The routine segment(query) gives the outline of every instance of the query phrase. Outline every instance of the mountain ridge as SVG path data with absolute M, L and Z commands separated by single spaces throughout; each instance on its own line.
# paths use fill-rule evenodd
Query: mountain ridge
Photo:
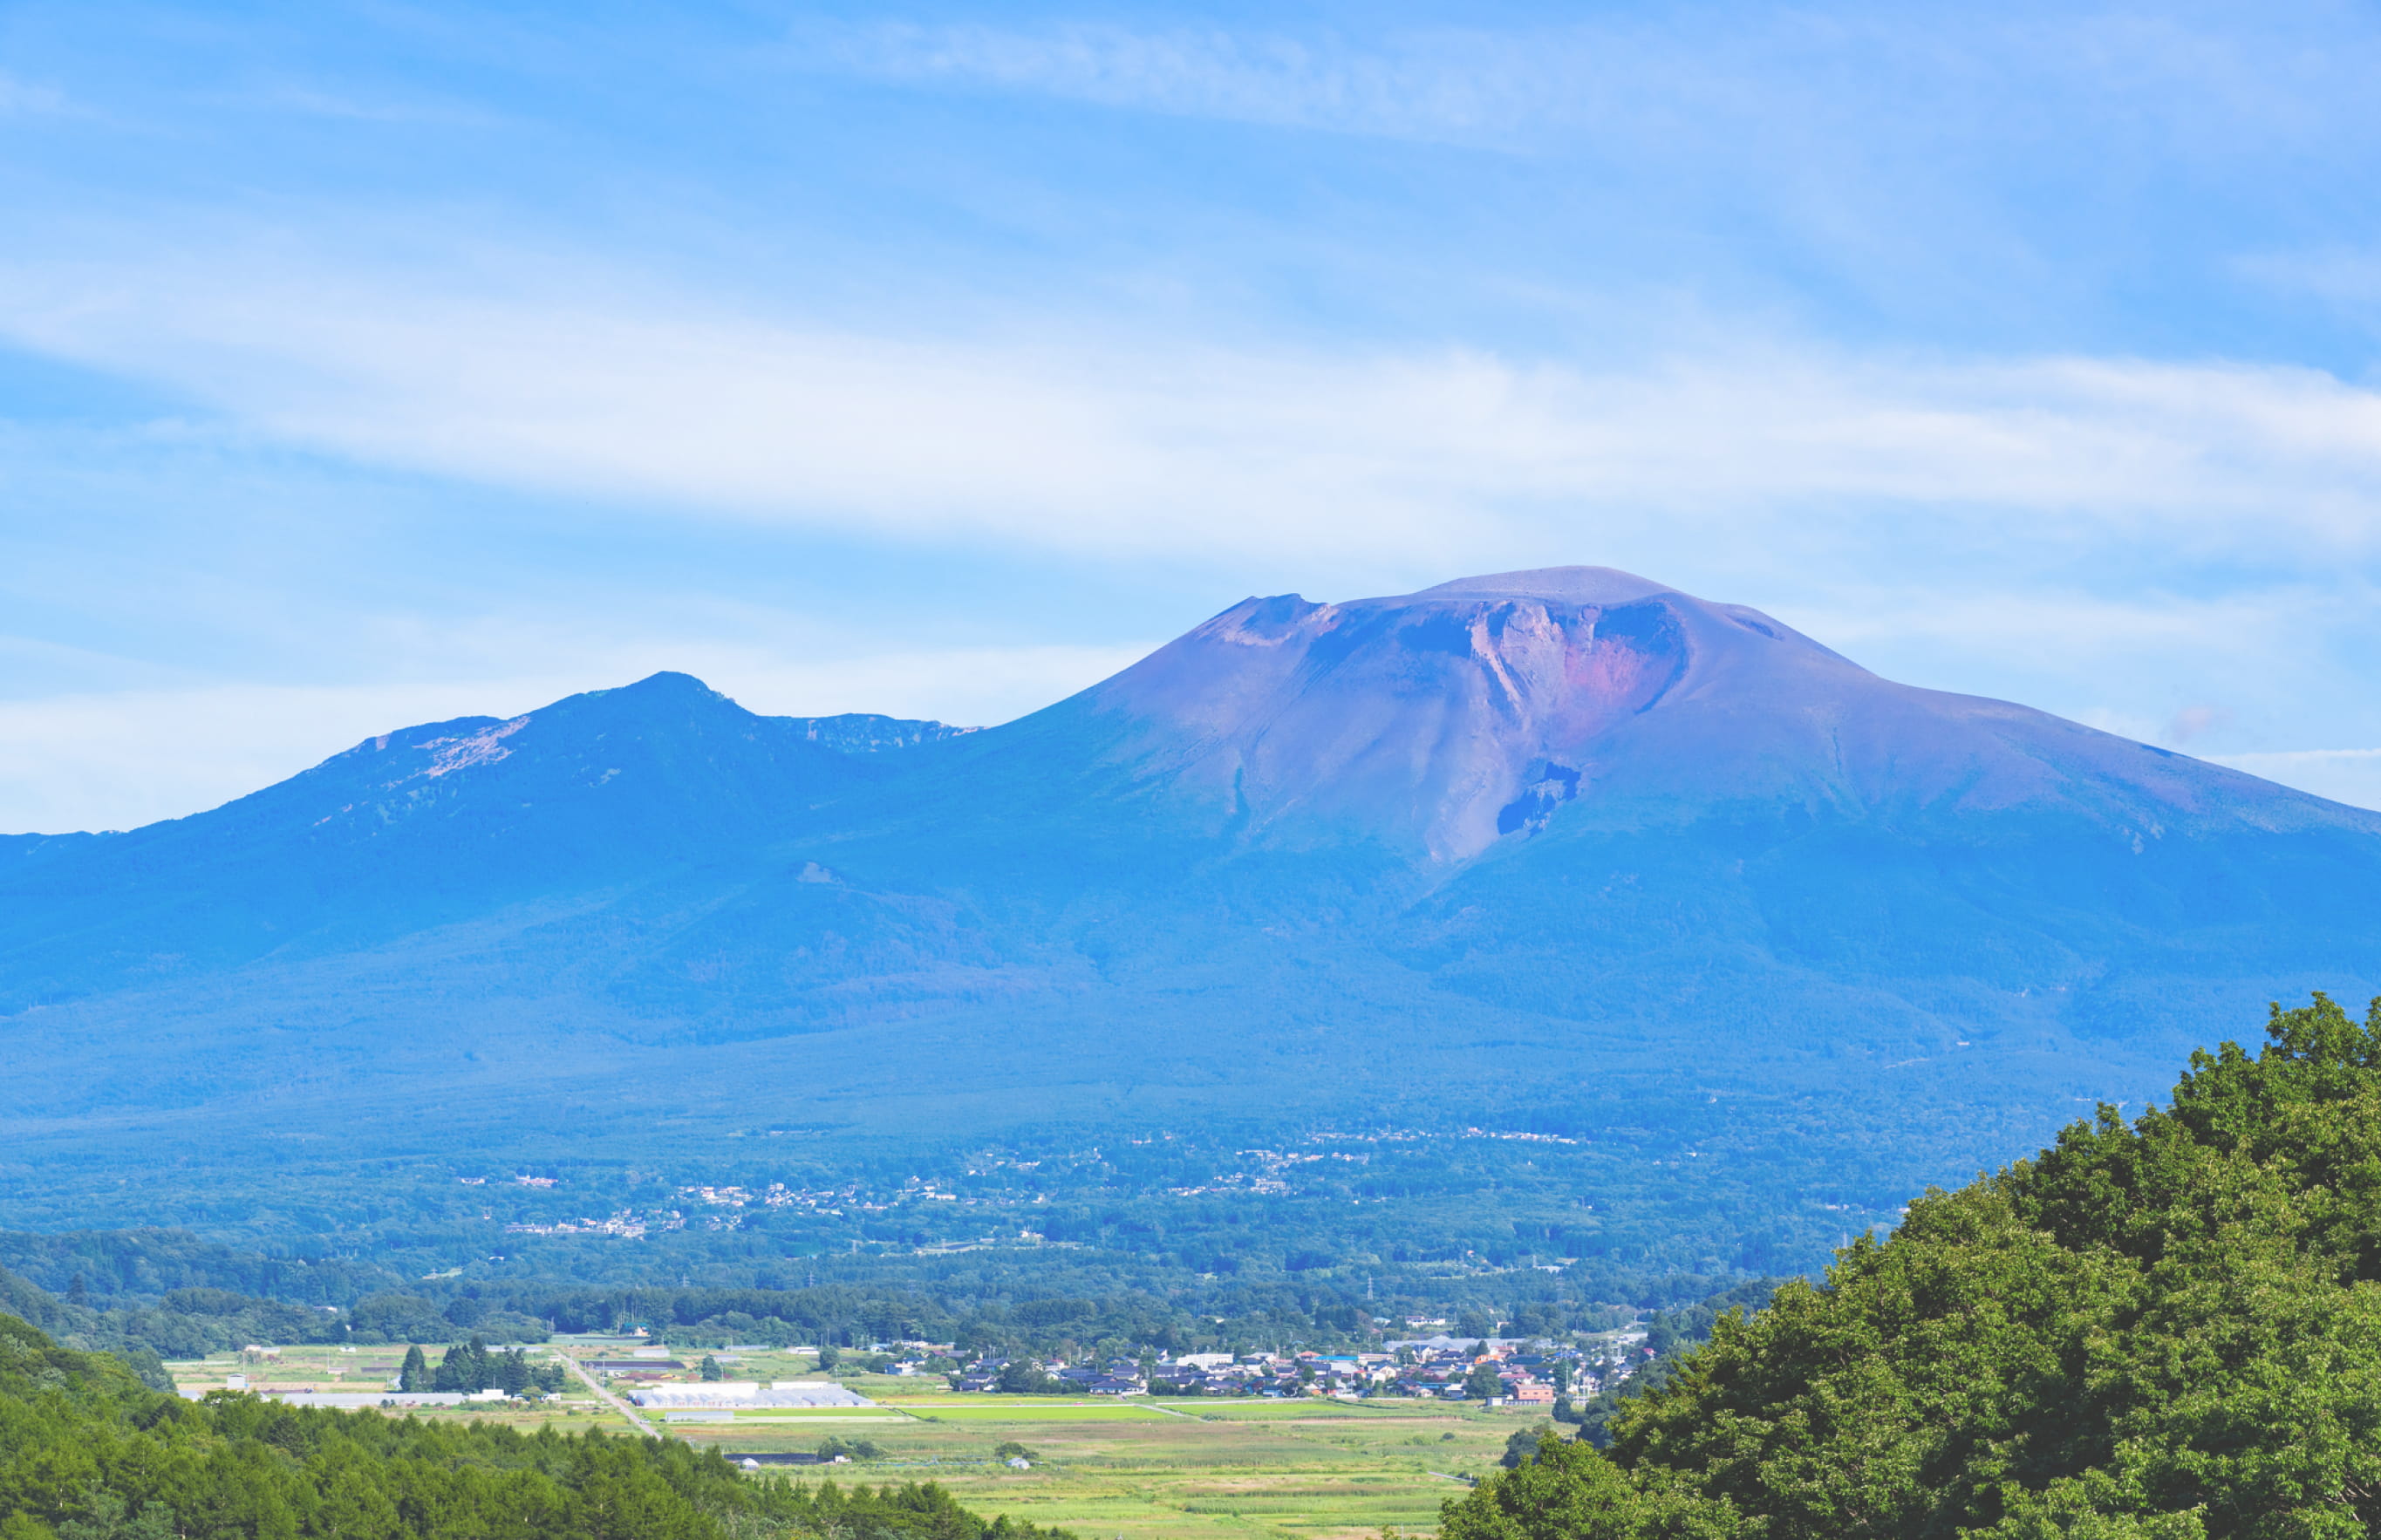
M 588 1127 L 631 1128 L 620 1086 L 662 1072 L 689 1127 L 757 1099 L 777 1120 L 852 1129 L 1015 1127 L 1081 1103 L 1106 1118 L 1197 1117 L 1252 1105 L 1293 1124 L 1354 1096 L 1381 1116 L 1527 1117 L 1588 1133 L 1606 1120 L 1685 1131 L 1731 1118 L 1742 1141 L 1816 1140 L 1880 1181 L 1956 1177 L 1994 1156 L 1990 1131 L 2075 1094 L 2123 1100 L 2214 1024 L 2311 986 L 2371 990 L 2381 899 L 2381 818 L 2017 706 L 1891 683 L 1765 616 L 1601 568 L 1464 579 L 1417 593 L 1323 605 L 1291 595 L 1242 600 L 1113 678 L 1008 725 L 966 732 L 884 719 L 759 717 L 682 674 L 579 695 L 514 718 L 465 717 L 381 735 L 224 809 L 122 835 L 54 837 L 0 863 L 0 1023 L 23 1068 L 0 1102 L 0 1126 L 31 1146 L 146 1118 L 162 1130 L 298 1097 L 369 1151 L 387 1125 L 356 1111 L 443 1075 L 474 1086 L 471 1118 L 505 1121 L 567 1082 Z M 1883 1122 L 1920 1106 L 1934 1124 L 1904 1151 L 1879 1143 Z M 1484 1058 L 1532 1066 L 1522 1078 L 1466 1076 Z
M 2192 792 L 2220 783 L 2235 814 L 2251 806 L 2283 821 L 2350 824 L 2381 833 L 2380 818 L 2004 702 L 1897 685 L 1747 606 L 1719 606 L 1611 568 L 1569 568 L 1464 580 L 1406 595 L 1316 605 L 1293 595 L 1245 600 L 1077 699 L 1134 717 L 1179 723 L 1176 744 L 1142 748 L 1187 765 L 1204 755 L 1209 793 L 1228 778 L 1239 797 L 1271 776 L 1273 742 L 1292 727 L 1288 757 L 1310 780 L 1281 788 L 1285 802 L 1313 801 L 1325 776 L 1370 779 L 1374 826 L 1419 797 L 1420 838 L 1440 860 L 1468 860 L 1565 801 L 1758 800 L 1801 791 L 1873 808 L 1923 766 L 1935 796 L 1976 772 L 1963 796 L 2020 802 L 2064 781 L 2131 782 L 2181 813 L 2204 813 Z M 1413 742 L 1435 742 L 1436 783 L 1423 787 L 1391 760 Z M 1931 736 L 1959 738 L 1927 767 L 1882 756 Z M 2047 765 L 2039 752 L 2008 752 L 2009 734 L 2033 734 L 2070 763 Z M 1378 665 L 1350 691 L 1333 687 L 1353 658 Z M 1790 769 L 1787 781 L 1748 779 L 1746 759 Z M 1424 675 L 1416 710 L 1380 710 Z M 1322 717 L 1322 729 L 1295 733 L 1300 713 Z M 1732 783 L 1704 773 L 1716 765 L 1738 772 Z M 1351 748 L 1346 728 L 1365 726 Z

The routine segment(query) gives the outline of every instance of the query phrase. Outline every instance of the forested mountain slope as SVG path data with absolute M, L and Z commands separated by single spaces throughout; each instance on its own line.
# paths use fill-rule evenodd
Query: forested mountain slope
M 1583 1137 L 1618 1127 L 1765 1169 L 1815 1157 L 1881 1192 L 1970 1170 L 2041 1131 L 2060 1098 L 2139 1098 L 2182 1046 L 2267 999 L 2381 987 L 2381 818 L 2013 705 L 1892 684 L 1758 612 L 1589 568 L 1495 575 L 1396 597 L 1321 605 L 1292 596 L 1244 601 L 1105 683 L 1012 724 L 971 733 L 881 719 L 769 719 L 672 674 L 528 714 L 394 731 L 224 809 L 126 834 L 11 839 L 0 851 L 0 1016 L 16 1073 L 0 1086 L 0 1124 L 26 1153 L 73 1149 L 98 1164 L 133 1137 L 227 1152 L 300 1125 L 325 1153 L 396 1154 L 475 1139 L 603 1138 L 620 1149 L 776 1129 L 972 1138 L 1047 1127 L 1296 1129 L 1328 1122 L 1500 1123 Z
M 2063 1131 L 2053 1148 L 1957 1192 L 1929 1193 L 1887 1241 L 1863 1240 L 1841 1254 L 1823 1285 L 1788 1284 L 1766 1311 L 1723 1326 L 1675 1376 L 1614 1416 L 1611 1454 L 1548 1442 L 1537 1461 L 1448 1506 L 1445 1540 L 1606 1540 L 1660 1535 L 1828 1540 L 2079 1536 L 2241 1540 L 2381 1534 L 2381 1000 L 2360 1026 L 2326 998 L 2306 1008 L 2275 1014 L 2264 1051 L 2197 1054 L 2168 1105 L 2125 1123 L 2111 1107 Z

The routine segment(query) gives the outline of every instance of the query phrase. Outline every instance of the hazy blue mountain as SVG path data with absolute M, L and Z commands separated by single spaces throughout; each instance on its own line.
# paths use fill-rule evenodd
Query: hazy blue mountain
M 74 996 L 123 983 L 207 972 L 269 955 L 317 954 L 557 895 L 635 887 L 803 830 L 814 806 L 883 774 L 881 764 L 838 751 L 850 719 L 792 720 L 752 716 L 684 675 L 662 674 L 628 689 L 579 695 L 518 719 L 464 718 L 382 734 L 293 778 L 205 813 L 121 834 L 20 844 L 7 898 L 3 1008 Z
M 1601 568 L 1478 577 L 1406 596 L 1319 605 L 1293 596 L 1246 600 L 1111 679 L 1023 720 L 974 733 L 885 718 L 763 718 L 676 674 L 503 720 L 473 718 L 393 732 L 226 808 L 130 833 L 0 843 L 0 1008 L 12 1050 L 5 1126 L 22 1143 L 190 1129 L 228 1117 L 324 1120 L 359 1149 L 420 1147 L 433 1128 L 631 1127 L 653 1140 L 774 1125 L 971 1131 L 1040 1122 L 1516 1120 L 1581 1131 L 1621 1125 L 1747 1148 L 1825 1146 L 1889 1178 L 1968 1175 L 2089 1097 L 2153 1091 L 2180 1047 L 2239 1030 L 2270 998 L 2371 990 L 2381 900 L 2381 818 L 2008 703 L 1892 684 L 1769 617 Z

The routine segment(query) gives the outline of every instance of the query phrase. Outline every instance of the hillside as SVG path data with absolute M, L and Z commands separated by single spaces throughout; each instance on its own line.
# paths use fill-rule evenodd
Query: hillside
M 2013 705 L 1887 682 L 1769 617 L 1602 568 L 1555 568 L 1331 605 L 1288 596 L 1242 602 L 1109 680 L 1018 722 L 972 733 L 883 718 L 764 718 L 676 674 L 531 712 L 393 731 L 224 809 L 122 835 L 14 838 L 0 848 L 0 1001 L 17 1074 L 0 1089 L 0 1124 L 25 1159 L 104 1172 L 126 1140 L 229 1160 L 298 1129 L 324 1159 L 595 1141 L 628 1153 L 693 1148 L 741 1131 L 959 1140 L 1183 1126 L 1257 1143 L 1300 1127 L 1489 1122 L 1590 1138 L 1624 1129 L 1657 1160 L 1725 1159 L 1741 1181 L 1815 1160 L 1877 1202 L 2041 1137 L 2062 1099 L 2140 1099 L 2181 1048 L 2269 999 L 2381 987 L 2367 939 L 2381 918 L 2381 818 Z
M 1928 1193 L 1889 1239 L 1850 1247 L 1819 1286 L 1790 1282 L 1760 1314 L 1731 1320 L 1667 1382 L 1618 1412 L 1609 1459 L 1580 1445 L 1545 1444 L 1537 1461 L 1447 1506 L 1445 1540 L 1608 1540 L 1657 1535 L 1900 1540 L 1929 1536 L 2251 1537 L 2367 1535 L 2381 1528 L 2381 1213 L 2373 1203 L 2381 1160 L 2381 1000 L 2361 1026 L 2321 998 L 2307 1008 L 2274 1014 L 2264 1051 L 2197 1054 L 2168 1104 L 2125 1123 L 2111 1107 L 2064 1131 L 2053 1147 L 1956 1192 Z

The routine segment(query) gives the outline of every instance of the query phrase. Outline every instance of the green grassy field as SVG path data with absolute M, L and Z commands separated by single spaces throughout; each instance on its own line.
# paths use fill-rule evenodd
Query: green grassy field
M 979 1406 L 961 1404 L 904 1405 L 901 1409 L 917 1418 L 1020 1423 L 1095 1421 L 1122 1419 L 1144 1421 L 1167 1415 L 1146 1407 L 1127 1402 L 1119 1404 L 1031 1404 Z
M 935 1480 L 971 1508 L 1072 1530 L 1081 1540 L 1354 1540 L 1390 1532 L 1424 1536 L 1437 1529 L 1439 1503 L 1466 1490 L 1459 1478 L 1492 1470 L 1510 1433 L 1538 1421 L 1529 1413 L 1441 1403 L 1270 1400 L 1091 1401 L 923 1393 L 919 1383 L 857 1375 L 845 1383 L 885 1402 L 880 1408 L 790 1410 L 738 1414 L 732 1421 L 665 1423 L 658 1412 L 647 1415 L 670 1436 L 725 1452 L 811 1451 L 834 1433 L 875 1443 L 885 1458 L 832 1469 L 836 1482 Z M 333 1349 L 290 1348 L 268 1365 L 227 1356 L 171 1366 L 182 1383 L 200 1388 L 244 1368 L 252 1384 L 314 1384 L 323 1388 L 372 1389 L 386 1377 L 361 1375 L 362 1364 L 397 1357 L 385 1349 L 347 1356 Z M 413 1411 L 411 1416 L 501 1421 L 529 1430 L 551 1422 L 567 1431 L 629 1426 L 576 1385 L 562 1400 L 541 1407 L 488 1405 Z M 1032 1450 L 1032 1468 L 1017 1472 L 993 1460 L 994 1447 L 1011 1440 Z M 815 1480 L 828 1473 L 805 1470 L 762 1478 Z
M 1491 1469 L 1512 1431 L 1533 1424 L 1527 1415 L 1437 1405 L 1202 1401 L 1172 1415 L 1143 1403 L 1117 1407 L 992 1407 L 956 1415 L 946 1402 L 908 1408 L 932 1420 L 872 1430 L 867 1436 L 886 1450 L 885 1461 L 836 1469 L 835 1480 L 932 1479 L 973 1508 L 1074 1530 L 1082 1540 L 1259 1540 L 1263 1537 L 1370 1536 L 1389 1530 L 1425 1534 L 1437 1527 L 1439 1503 L 1465 1489 L 1454 1477 Z M 736 1423 L 687 1424 L 672 1430 L 698 1446 L 751 1452 L 815 1446 L 797 1429 Z M 995 1443 L 1023 1442 L 1036 1456 L 1032 1470 L 1011 1471 L 991 1460 Z
M 773 1408 L 739 1412 L 741 1417 L 824 1422 L 846 1421 L 861 1422 L 908 1421 L 909 1414 L 898 1410 L 880 1407 L 805 1407 L 801 1408 Z

